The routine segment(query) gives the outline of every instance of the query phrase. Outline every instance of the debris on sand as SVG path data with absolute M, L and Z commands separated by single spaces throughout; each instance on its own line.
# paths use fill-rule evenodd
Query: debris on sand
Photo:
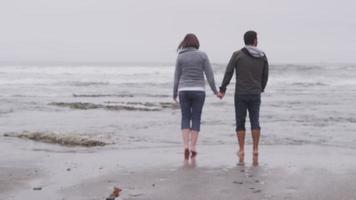
M 133 193 L 128 195 L 131 197 L 138 197 L 144 195 L 141 193 Z
M 108 200 L 114 200 L 118 197 L 120 196 L 120 192 L 123 190 L 117 187 L 114 187 L 113 191 L 108 198 L 105 199 Z
M 13 133 L 5 133 L 4 136 L 7 137 L 15 137 L 33 140 L 47 143 L 58 144 L 68 146 L 82 146 L 86 147 L 103 146 L 107 144 L 105 142 L 89 138 L 89 137 L 77 135 L 78 134 L 67 135 L 43 132 L 31 132 L 25 131 L 19 134 Z
M 33 190 L 38 190 L 36 191 L 42 190 L 42 187 L 34 187 Z
M 238 184 L 243 184 L 243 182 L 241 181 L 234 181 L 231 183 Z

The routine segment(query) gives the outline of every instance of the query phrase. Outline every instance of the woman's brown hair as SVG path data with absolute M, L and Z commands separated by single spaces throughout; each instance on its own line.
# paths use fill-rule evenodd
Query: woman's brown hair
M 187 33 L 189 34 L 186 34 L 184 38 L 180 44 L 179 45 L 177 49 L 178 50 L 184 48 L 192 47 L 198 49 L 199 49 L 200 46 L 199 41 L 196 35 L 192 33 Z

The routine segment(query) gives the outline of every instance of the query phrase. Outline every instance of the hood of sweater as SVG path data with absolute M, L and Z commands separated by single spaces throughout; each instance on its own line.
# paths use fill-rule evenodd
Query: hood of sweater
M 187 48 L 182 48 L 178 50 L 178 54 L 179 54 L 190 51 L 196 51 L 197 49 L 193 47 L 189 47 Z
M 248 53 L 252 56 L 256 58 L 260 58 L 265 56 L 265 53 L 261 50 L 254 46 L 246 45 L 245 47 L 248 51 Z

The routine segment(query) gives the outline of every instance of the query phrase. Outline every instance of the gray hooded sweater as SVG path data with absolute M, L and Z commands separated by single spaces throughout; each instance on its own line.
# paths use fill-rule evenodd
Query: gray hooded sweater
M 268 79 L 269 67 L 268 63 L 267 58 L 264 52 L 252 46 L 246 46 L 238 51 L 234 52 L 232 56 L 226 69 L 222 84 L 219 91 L 225 93 L 227 85 L 229 84 L 235 70 L 236 72 L 236 77 L 235 94 L 239 95 L 254 94 L 259 94 L 264 91 L 267 84 Z
M 176 62 L 174 77 L 173 98 L 177 97 L 179 89 L 196 88 L 200 88 L 205 89 L 205 84 L 204 73 L 212 90 L 216 95 L 217 91 L 215 83 L 213 72 L 207 54 L 197 49 L 193 48 L 185 48 L 181 50 L 180 49 Z

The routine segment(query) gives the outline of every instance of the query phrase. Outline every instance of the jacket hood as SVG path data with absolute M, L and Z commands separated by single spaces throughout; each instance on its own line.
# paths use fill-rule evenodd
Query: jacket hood
M 260 58 L 265 56 L 265 53 L 261 50 L 256 47 L 247 45 L 246 47 L 245 45 L 245 47 L 250 55 L 256 58 Z
M 193 47 L 189 47 L 187 48 L 182 48 L 178 50 L 178 54 L 184 53 L 185 52 L 198 50 L 197 49 Z

